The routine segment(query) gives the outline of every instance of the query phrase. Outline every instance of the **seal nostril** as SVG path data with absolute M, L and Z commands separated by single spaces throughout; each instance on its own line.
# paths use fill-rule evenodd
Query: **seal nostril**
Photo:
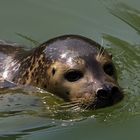
M 108 98 L 109 96 L 109 92 L 107 90 L 103 89 L 101 89 L 97 90 L 97 94 L 96 92 L 98 98 Z
M 113 95 L 113 93 L 119 93 L 120 91 L 118 87 L 114 86 L 111 91 Z
M 107 98 L 106 99 L 112 96 L 114 96 L 119 95 L 117 94 L 121 92 L 120 91 L 118 87 L 114 86 L 112 87 L 105 87 L 97 90 L 96 94 L 98 95 L 95 95 L 99 98 L 105 98 L 103 99 Z

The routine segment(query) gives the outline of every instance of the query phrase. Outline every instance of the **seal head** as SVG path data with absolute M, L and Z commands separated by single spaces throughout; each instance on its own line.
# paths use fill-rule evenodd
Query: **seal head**
M 119 86 L 117 82 L 116 70 L 114 65 L 112 61 L 112 56 L 105 51 L 99 44 L 90 39 L 77 35 L 64 35 L 66 36 L 61 36 L 50 40 L 42 44 L 35 49 L 30 51 L 22 61 L 20 59 L 20 65 L 18 71 L 14 75 L 12 81 L 22 84 L 29 84 L 45 89 L 50 92 L 62 98 L 66 101 L 70 101 L 74 103 L 76 102 L 79 106 L 89 109 L 94 109 L 109 106 L 114 104 L 122 99 L 123 95 Z

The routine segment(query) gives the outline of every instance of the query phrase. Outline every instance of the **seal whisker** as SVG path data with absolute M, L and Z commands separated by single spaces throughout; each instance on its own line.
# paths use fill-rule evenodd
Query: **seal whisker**
M 63 103 L 60 105 L 70 105 L 75 103 L 79 103 L 79 101 L 71 101 L 69 102 Z
M 80 110 L 80 107 L 79 106 L 75 106 L 70 109 L 74 110 Z
M 64 108 L 69 108 L 80 104 L 72 104 L 70 105 L 59 105 Z
M 102 46 L 101 49 L 99 56 L 99 60 L 101 60 L 101 58 L 105 50 Z
M 94 103 L 93 104 L 93 99 L 92 94 L 91 94 L 88 101 L 84 102 L 83 100 L 82 106 L 85 110 L 89 109 Z
M 101 52 L 102 48 L 100 46 L 97 56 L 98 60 L 100 57 Z
M 99 51 L 97 55 L 98 60 L 100 61 L 103 54 L 105 50 L 104 47 L 100 46 Z
M 68 103 L 64 104 L 66 103 L 60 104 L 60 107 L 65 108 L 69 108 L 74 107 L 79 105 L 79 102 L 70 102 Z

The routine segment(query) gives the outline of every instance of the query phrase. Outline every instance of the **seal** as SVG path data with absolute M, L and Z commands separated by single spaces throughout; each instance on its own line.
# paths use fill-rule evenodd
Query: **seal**
M 95 109 L 113 105 L 118 102 L 123 98 L 123 94 L 119 85 L 118 86 L 117 78 L 116 69 L 112 61 L 112 56 L 102 47 L 94 41 L 85 37 L 78 35 L 64 35 L 49 40 L 46 42 L 35 48 L 30 50 L 26 50 L 22 47 L 10 44 L 2 43 L 0 45 L 0 72 L 4 79 L 11 81 L 18 84 L 31 85 L 44 89 L 60 97 L 74 105 L 88 109 Z

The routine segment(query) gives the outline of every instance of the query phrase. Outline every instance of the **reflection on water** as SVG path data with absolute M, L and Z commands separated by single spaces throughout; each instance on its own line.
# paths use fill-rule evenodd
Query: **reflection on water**
M 115 55 L 114 60 L 118 67 L 119 81 L 121 85 L 123 85 L 125 96 L 125 98 L 123 104 L 124 104 L 121 110 L 122 110 L 121 116 L 121 120 L 124 116 L 124 120 L 129 119 L 130 119 L 133 117 L 139 117 L 140 113 L 140 100 L 139 95 L 140 87 L 139 82 L 140 84 L 140 74 L 139 76 L 140 70 L 140 53 L 139 55 L 140 49 L 140 45 L 132 43 L 132 44 L 119 38 L 112 36 L 106 33 L 103 36 L 103 37 L 107 42 L 108 47 L 109 45 L 111 52 L 112 50 L 114 57 Z M 109 12 L 129 25 L 139 33 L 140 33 L 140 11 L 137 10 L 123 3 L 120 3 L 114 6 L 116 7 L 112 9 L 109 8 Z
M 123 21 L 127 24 L 133 28 L 140 34 L 140 11 L 133 8 L 123 3 L 120 3 L 116 4 L 114 9 L 109 9 L 109 10 L 111 13 L 112 14 Z
M 139 118 L 140 114 L 140 96 L 139 98 L 140 84 L 140 45 L 134 42 L 130 42 L 130 40 L 124 40 L 121 38 L 119 33 L 115 36 L 108 32 L 102 32 L 103 43 L 102 45 L 110 51 L 113 55 L 113 59 L 117 67 L 119 84 L 122 86 L 125 96 L 123 101 L 113 106 L 98 110 L 94 111 L 74 110 L 70 108 L 61 108 L 60 104 L 63 104 L 63 101 L 56 97 L 52 95 L 41 90 L 34 90 L 30 88 L 24 88 L 8 89 L 0 90 L 0 134 L 8 137 L 11 139 L 19 138 L 20 137 L 31 136 L 31 139 L 35 138 L 36 134 L 41 134 L 39 136 L 44 138 L 46 134 L 53 136 L 54 139 L 55 130 L 59 130 L 66 131 L 61 128 L 66 128 L 66 125 L 71 130 L 79 124 L 80 125 L 86 124 L 90 128 L 83 131 L 89 132 L 89 137 L 94 138 L 97 134 L 95 133 L 98 128 L 97 124 L 120 124 L 125 122 L 129 124 L 129 120 L 136 118 Z M 133 33 L 134 29 L 139 35 L 140 31 L 140 11 L 137 10 L 129 6 L 124 3 L 115 3 L 117 4 L 107 7 L 106 5 L 108 11 L 102 15 L 102 18 L 107 17 L 108 12 L 117 18 L 119 23 L 120 20 L 131 27 Z M 83 24 L 80 26 L 77 21 L 78 19 L 78 15 L 80 16 L 80 20 L 82 23 L 82 16 L 85 26 L 91 25 L 85 29 L 92 30 L 91 23 L 97 27 L 98 19 L 96 18 L 96 22 L 93 22 L 92 14 L 88 17 L 84 17 L 83 13 L 83 9 L 80 9 L 81 13 L 76 14 L 77 19 L 73 19 L 76 23 L 69 27 L 71 31 L 74 25 L 74 30 L 79 27 L 83 28 Z M 57 7 L 54 0 L 50 8 L 60 10 L 62 11 L 66 9 L 64 6 L 68 4 L 63 1 L 64 0 L 59 0 L 64 3 L 58 5 L 64 8 Z M 67 16 L 67 12 L 63 16 L 65 22 L 65 18 L 68 19 L 69 13 L 74 13 L 69 11 Z M 80 132 L 82 128 L 78 131 L 81 135 L 80 139 L 84 138 Z M 92 2 L 95 4 L 101 8 L 96 1 Z M 31 39 L 25 36 L 19 35 L 29 40 Z M 94 12 L 91 6 L 89 7 L 90 11 Z M 99 23 L 100 28 L 106 28 L 106 26 L 101 26 Z M 56 22 L 56 27 L 59 16 L 54 22 Z M 54 2 L 55 7 L 51 7 Z M 99 13 L 94 13 L 96 17 L 98 14 Z M 76 2 L 72 1 L 71 0 L 71 4 Z M 107 20 L 111 20 L 109 16 Z M 113 24 L 111 28 L 115 28 Z M 101 127 L 99 131 L 103 130 Z M 61 138 L 64 134 L 62 132 Z M 92 3 L 90 0 L 89 5 Z M 84 5 L 80 6 L 84 8 Z M 76 12 L 79 10 L 75 9 Z M 41 4 L 39 0 L 38 3 Z M 66 31 L 64 29 L 64 34 Z M 91 128 L 93 130 L 91 133 Z M 34 3 L 37 4 L 37 1 Z M 85 34 L 88 36 L 88 33 Z M 121 24 L 117 26 L 121 26 Z M 75 32 L 81 33 L 77 31 Z

